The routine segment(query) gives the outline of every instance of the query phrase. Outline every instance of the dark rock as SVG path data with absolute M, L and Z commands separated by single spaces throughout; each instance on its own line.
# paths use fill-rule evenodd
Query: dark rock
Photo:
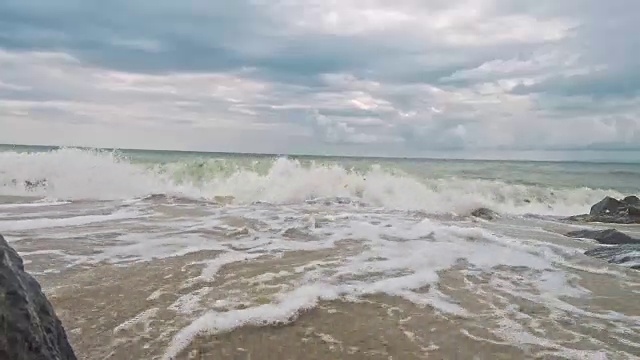
M 23 261 L 14 249 L 10 247 L 4 238 L 0 234 L 0 359 L 23 360 L 46 360 L 53 359 L 58 360 L 77 359 L 68 341 L 65 331 L 52 306 L 42 291 L 38 282 L 30 275 L 24 271 Z
M 235 197 L 233 196 L 228 195 L 226 196 L 214 196 L 214 200 L 218 203 L 222 205 L 228 205 L 232 204 L 235 200 Z
M 308 234 L 302 230 L 297 228 L 289 228 L 282 233 L 283 237 L 288 238 L 292 238 L 296 239 L 303 238 L 308 236 Z
M 493 220 L 498 217 L 497 213 L 487 208 L 480 208 L 473 210 L 470 214 L 475 217 L 480 218 L 487 220 Z
M 566 220 L 578 222 L 588 222 L 595 217 L 588 214 L 582 214 L 580 215 L 576 215 L 566 218 Z
M 624 205 L 624 203 L 618 200 L 611 197 L 605 197 L 605 198 L 591 207 L 589 215 L 602 215 L 614 213 L 618 212 Z
M 636 197 L 638 196 L 628 196 L 623 199 L 622 202 L 627 205 L 632 206 L 640 206 L 640 198 Z
M 570 221 L 593 223 L 597 222 L 598 223 L 623 224 L 640 224 L 640 217 L 634 216 L 630 216 L 626 214 L 604 215 L 591 215 L 587 214 L 572 216 L 566 219 Z
M 636 196 L 626 196 L 623 200 L 619 200 L 609 197 L 607 197 L 591 207 L 589 214 L 579 215 L 573 216 L 568 218 L 570 221 L 593 222 L 627 224 L 640 224 L 640 199 Z
M 592 249 L 585 252 L 585 255 L 605 260 L 610 263 L 625 266 L 634 269 L 640 270 L 640 244 L 624 244 L 626 245 L 604 246 Z
M 629 236 L 617 230 L 613 229 L 609 229 L 605 230 L 585 230 L 573 231 L 566 234 L 566 236 L 577 238 L 583 238 L 592 239 L 597 241 L 602 244 L 614 245 L 615 244 L 640 244 L 640 239 L 636 239 Z

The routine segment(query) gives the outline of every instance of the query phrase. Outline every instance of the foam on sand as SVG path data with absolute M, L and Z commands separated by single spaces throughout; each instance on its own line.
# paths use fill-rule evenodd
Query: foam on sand
M 73 226 L 86 225 L 94 223 L 137 218 L 144 216 L 145 215 L 137 211 L 127 210 L 122 210 L 106 215 L 89 215 L 61 218 L 45 218 L 18 220 L 8 220 L 0 221 L 0 232 L 10 232 L 60 227 L 69 227 Z
M 447 225 L 428 220 L 418 222 L 396 221 L 392 227 L 383 227 L 356 220 L 350 220 L 334 236 L 362 241 L 362 251 L 335 261 L 319 262 L 322 266 L 307 266 L 301 276 L 290 281 L 284 291 L 273 296 L 274 302 L 242 309 L 234 309 L 226 311 L 209 311 L 178 332 L 165 352 L 164 359 L 172 359 L 191 343 L 196 336 L 224 333 L 246 325 L 264 326 L 291 322 L 307 310 L 316 307 L 321 300 L 357 300 L 366 295 L 383 294 L 400 297 L 419 305 L 427 305 L 438 311 L 464 317 L 474 315 L 451 298 L 437 289 L 441 271 L 450 269 L 464 261 L 473 272 L 491 274 L 496 272 L 498 267 L 518 269 L 519 283 L 530 292 L 540 294 L 536 300 L 547 306 L 571 309 L 560 298 L 589 296 L 589 292 L 573 284 L 569 275 L 557 267 L 556 262 L 562 260 L 562 256 L 551 256 L 543 244 L 536 244 L 513 246 L 513 239 L 493 234 L 481 229 Z M 237 254 L 220 258 L 242 260 Z M 510 283 L 495 283 L 500 287 L 510 287 Z

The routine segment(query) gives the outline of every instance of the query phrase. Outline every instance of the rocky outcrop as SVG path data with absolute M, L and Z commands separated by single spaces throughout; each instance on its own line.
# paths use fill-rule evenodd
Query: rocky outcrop
M 610 197 L 605 198 L 591 207 L 589 214 L 579 215 L 568 218 L 573 221 L 610 223 L 629 224 L 640 223 L 640 199 L 636 196 L 628 196 L 621 200 Z
M 620 265 L 634 269 L 640 269 L 640 239 L 632 237 L 615 229 L 608 229 L 604 230 L 582 230 L 569 232 L 565 235 L 574 238 L 592 239 L 607 246 L 602 246 L 586 251 L 585 255 L 604 260 L 612 264 Z M 602 203 L 603 207 L 607 207 L 609 205 Z
M 566 236 L 577 238 L 581 238 L 592 239 L 597 241 L 602 244 L 614 245 L 615 244 L 640 244 L 640 239 L 633 238 L 617 230 L 613 229 L 607 229 L 605 230 L 585 230 L 573 231 L 566 234 Z
M 640 205 L 640 199 L 636 196 L 628 196 L 623 199 L 619 200 L 609 197 L 607 197 L 598 203 L 592 206 L 590 210 L 590 214 L 595 216 L 600 215 L 608 215 L 627 212 L 631 209 L 633 211 L 637 210 Z
M 23 360 L 67 360 L 76 359 L 74 352 L 68 341 L 65 331 L 52 306 L 42 291 L 38 282 L 30 275 L 24 271 L 23 261 L 14 249 L 10 246 L 0 234 L 0 359 Z
M 486 220 L 493 220 L 499 217 L 497 213 L 487 208 L 480 208 L 473 210 L 471 213 L 472 216 Z
M 640 244 L 624 244 L 626 245 L 608 246 L 604 246 L 592 249 L 585 252 L 586 255 L 605 260 L 610 263 L 625 266 L 634 269 L 640 270 Z

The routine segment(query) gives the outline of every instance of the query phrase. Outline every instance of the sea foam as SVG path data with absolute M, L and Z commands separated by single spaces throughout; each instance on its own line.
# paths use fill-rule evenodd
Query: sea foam
M 275 295 L 272 302 L 243 309 L 231 309 L 227 311 L 209 310 L 176 334 L 166 350 L 164 359 L 173 359 L 198 336 L 224 333 L 247 325 L 264 326 L 291 322 L 307 310 L 314 308 L 322 301 L 337 300 L 357 300 L 367 295 L 382 294 L 399 297 L 418 305 L 427 305 L 440 312 L 464 317 L 473 315 L 439 290 L 437 285 L 441 278 L 439 272 L 450 269 L 464 259 L 471 271 L 493 275 L 497 266 L 519 269 L 517 286 L 509 282 L 495 280 L 501 291 L 517 294 L 524 289 L 535 292 L 539 303 L 564 310 L 573 309 L 559 298 L 588 296 L 589 292 L 570 283 L 568 275 L 555 264 L 564 260 L 560 257 L 550 256 L 544 243 L 524 244 L 514 247 L 513 239 L 493 234 L 485 230 L 444 224 L 426 219 L 419 222 L 395 219 L 392 227 L 385 227 L 358 220 L 342 219 L 343 226 L 333 226 L 334 232 L 322 242 L 328 247 L 338 247 L 339 239 L 351 239 L 362 242 L 361 250 L 352 255 L 317 261 L 315 265 L 308 263 L 296 278 Z M 231 260 L 244 261 L 244 257 L 231 254 L 223 255 L 214 264 L 230 264 Z M 273 246 L 286 248 L 288 241 L 273 236 L 271 245 L 262 244 L 259 248 Z M 211 267 L 202 270 L 207 277 L 211 277 Z M 198 302 L 191 297 L 190 302 Z
M 54 200 L 78 200 L 95 199 L 102 200 L 139 198 L 154 194 L 167 194 L 187 197 L 193 199 L 214 199 L 227 198 L 235 204 L 249 204 L 259 202 L 278 204 L 293 204 L 324 199 L 344 203 L 404 210 L 419 210 L 435 213 L 468 214 L 472 209 L 483 206 L 502 213 L 525 214 L 570 215 L 583 212 L 592 204 L 606 195 L 621 197 L 617 191 L 585 188 L 552 189 L 540 186 L 507 183 L 500 181 L 463 178 L 448 178 L 411 175 L 398 170 L 390 170 L 374 164 L 364 169 L 351 169 L 338 165 L 306 163 L 286 158 L 277 158 L 255 165 L 244 160 L 222 159 L 165 163 L 136 163 L 116 153 L 96 150 L 62 149 L 43 153 L 28 154 L 9 152 L 0 152 L 0 195 L 42 197 Z M 47 180 L 30 187 L 27 182 L 35 183 L 40 180 Z

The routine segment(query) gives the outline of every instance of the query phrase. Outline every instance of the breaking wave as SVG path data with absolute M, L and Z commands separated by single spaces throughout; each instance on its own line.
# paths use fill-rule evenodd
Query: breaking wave
M 164 162 L 140 162 L 116 152 L 66 148 L 42 153 L 0 152 L 0 196 L 25 196 L 58 200 L 109 200 L 139 198 L 155 194 L 173 195 L 198 199 L 230 198 L 236 204 L 247 204 L 260 201 L 276 204 L 297 204 L 319 199 L 349 199 L 355 204 L 405 210 L 420 210 L 437 213 L 465 213 L 482 205 L 500 212 L 517 214 L 530 213 L 552 215 L 566 215 L 584 212 L 592 204 L 606 195 L 621 196 L 617 191 L 585 188 L 552 189 L 543 186 L 505 183 L 500 181 L 464 178 L 418 177 L 394 168 L 387 168 L 374 164 L 357 168 L 347 168 L 339 164 L 324 164 L 281 158 L 251 160 L 246 157 Z

